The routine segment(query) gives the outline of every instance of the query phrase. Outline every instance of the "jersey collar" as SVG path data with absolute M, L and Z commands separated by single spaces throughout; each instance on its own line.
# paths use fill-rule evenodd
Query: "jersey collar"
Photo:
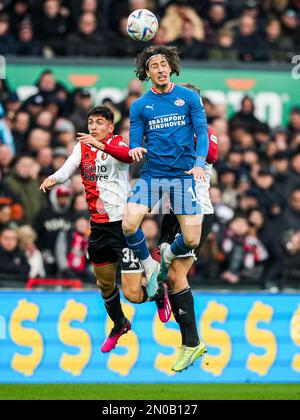
M 168 93 L 172 92 L 175 86 L 174 82 L 173 84 L 172 82 L 170 88 L 167 92 L 162 92 L 162 93 L 157 90 L 153 87 L 151 90 L 154 94 L 159 95 L 163 94 L 164 93 L 168 94 Z

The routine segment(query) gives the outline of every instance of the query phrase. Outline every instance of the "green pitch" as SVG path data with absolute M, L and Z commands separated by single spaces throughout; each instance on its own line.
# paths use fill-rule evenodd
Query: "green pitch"
M 300 400 L 300 384 L 276 385 L 265 384 L 257 385 L 252 384 L 242 385 L 233 385 L 229 384 L 219 385 L 200 385 L 184 384 L 168 385 L 164 384 L 150 385 L 112 385 L 106 384 L 88 385 L 83 384 L 81 385 L 0 385 L 0 400 L 106 400 L 128 400 L 132 399 L 137 400 L 192 400 Z

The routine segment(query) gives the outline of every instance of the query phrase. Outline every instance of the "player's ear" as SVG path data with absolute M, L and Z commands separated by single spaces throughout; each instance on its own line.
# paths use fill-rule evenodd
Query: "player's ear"
M 115 128 L 115 125 L 113 124 L 111 124 L 109 128 L 109 132 L 110 134 L 114 132 Z

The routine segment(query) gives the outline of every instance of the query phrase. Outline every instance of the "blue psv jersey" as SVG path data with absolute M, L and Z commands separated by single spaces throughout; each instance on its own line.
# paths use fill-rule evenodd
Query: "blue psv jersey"
M 196 156 L 206 158 L 208 151 L 208 133 L 206 116 L 202 102 L 198 94 L 184 87 L 173 84 L 169 92 L 161 94 L 151 90 L 132 104 L 130 112 L 130 148 L 142 147 L 145 138 L 144 146 L 148 151 L 143 169 L 143 176 L 160 177 L 187 177 L 185 171 L 191 170 L 195 165 Z M 194 137 L 195 133 L 198 139 L 196 153 Z

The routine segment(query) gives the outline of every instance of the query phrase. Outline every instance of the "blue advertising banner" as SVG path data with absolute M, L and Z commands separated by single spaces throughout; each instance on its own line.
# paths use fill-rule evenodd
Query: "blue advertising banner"
M 0 292 L 0 383 L 233 383 L 300 382 L 300 295 L 230 294 L 195 294 L 195 306 L 200 334 L 210 347 L 208 355 L 195 363 L 193 367 L 181 374 L 174 375 L 170 368 L 176 358 L 180 340 L 179 330 L 174 320 L 165 325 L 160 323 L 153 303 L 137 306 L 123 301 L 125 314 L 133 322 L 133 330 L 120 340 L 120 345 L 111 354 L 103 355 L 100 351 L 100 345 L 112 326 L 106 315 L 102 300 L 97 292 L 60 293 L 50 292 Z

